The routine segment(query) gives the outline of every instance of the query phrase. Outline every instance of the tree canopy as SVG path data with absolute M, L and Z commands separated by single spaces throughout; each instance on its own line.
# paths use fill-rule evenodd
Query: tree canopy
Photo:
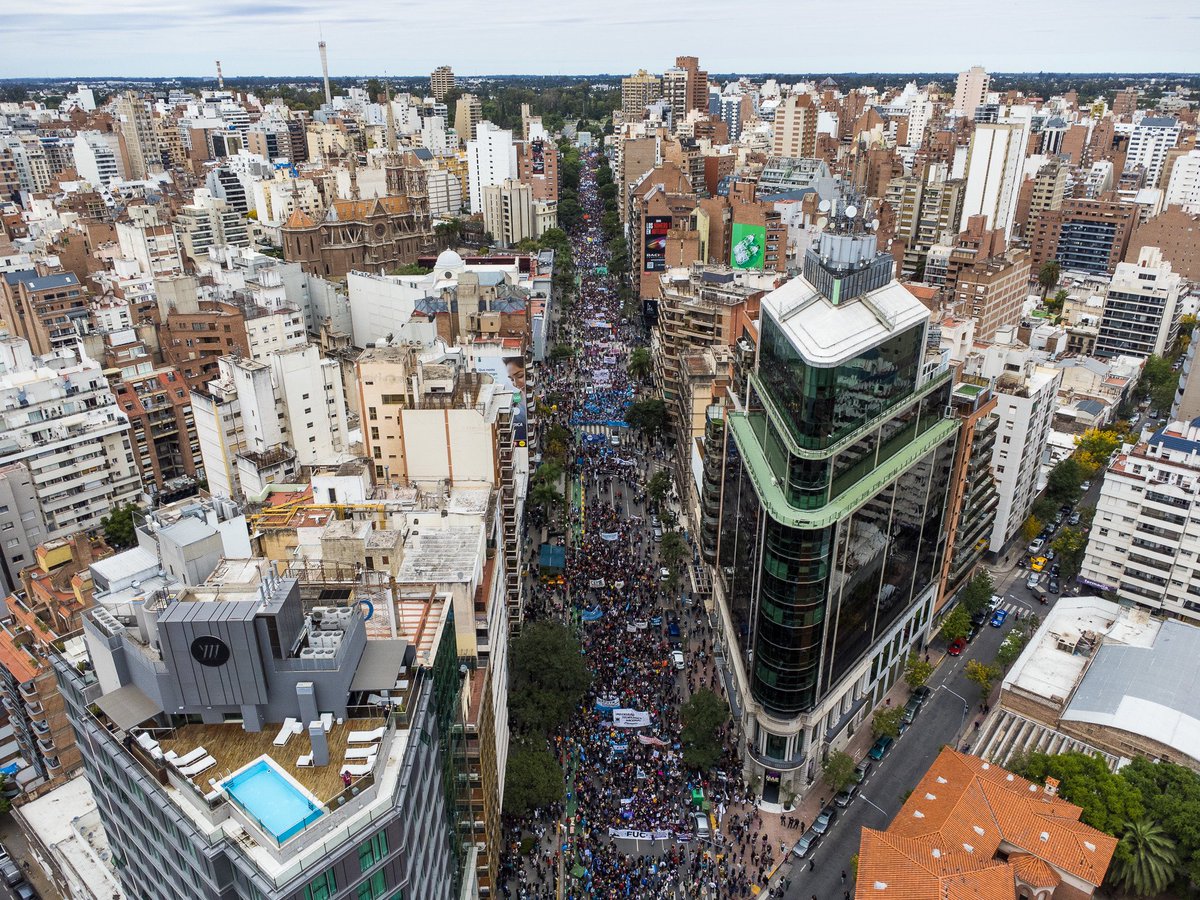
M 515 728 L 522 733 L 546 735 L 566 723 L 582 699 L 592 679 L 577 641 L 565 626 L 557 622 L 539 621 L 526 626 L 518 637 L 512 641 L 509 657 L 510 677 L 509 708 Z
M 835 792 L 843 790 L 854 781 L 856 764 L 854 758 L 845 752 L 838 750 L 830 753 L 822 765 L 823 777 L 827 785 Z
M 940 631 L 942 638 L 949 642 L 965 637 L 970 629 L 971 625 L 970 619 L 971 615 L 960 603 L 947 614 L 943 620 Z
M 134 514 L 139 510 L 135 504 L 130 503 L 123 506 L 115 508 L 109 515 L 101 519 L 101 524 L 107 544 L 114 549 L 118 550 L 132 547 L 136 542 L 136 531 L 134 523 Z
M 729 719 L 729 709 L 723 698 L 706 688 L 701 688 L 693 694 L 681 709 L 683 759 L 686 764 L 701 771 L 707 771 L 713 768 L 720 759 L 722 751 L 719 735 L 719 731 Z
M 913 652 L 908 655 L 905 668 L 905 682 L 914 690 L 924 685 L 934 670 L 932 664 L 925 661 L 919 654 Z
M 650 398 L 633 402 L 625 411 L 625 420 L 628 425 L 651 436 L 657 436 L 667 425 L 668 415 L 665 402 L 660 399 Z
M 548 807 L 563 800 L 565 795 L 563 772 L 544 741 L 536 743 L 515 742 L 510 748 L 507 761 L 503 807 L 506 814 L 512 816 L 523 816 L 535 809 Z
M 903 707 L 886 707 L 876 711 L 872 720 L 872 730 L 875 735 L 895 738 L 899 737 L 903 714 Z
M 1081 821 L 1113 836 L 1122 832 L 1126 822 L 1138 819 L 1145 813 L 1139 791 L 1121 775 L 1110 772 L 1102 757 L 1075 752 L 1052 755 L 1033 753 L 1020 764 L 1018 774 L 1042 784 L 1048 776 L 1058 779 L 1060 796 L 1082 808 Z
M 989 604 L 995 588 L 994 581 L 990 571 L 981 567 L 972 578 L 964 587 L 959 596 L 959 605 L 965 607 L 969 614 L 973 615 L 985 609 Z

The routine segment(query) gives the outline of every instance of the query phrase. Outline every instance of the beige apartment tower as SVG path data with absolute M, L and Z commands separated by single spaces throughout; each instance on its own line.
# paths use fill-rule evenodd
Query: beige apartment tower
M 431 73 L 430 82 L 431 93 L 436 101 L 440 102 L 444 100 L 447 94 L 455 88 L 455 77 L 451 67 L 444 65 L 438 67 Z
M 816 152 L 817 118 L 818 110 L 811 97 L 805 94 L 790 95 L 776 110 L 774 128 L 773 155 L 794 158 L 815 158 Z
M 643 70 L 640 70 L 635 74 L 622 79 L 621 94 L 622 112 L 627 122 L 641 120 L 644 116 L 645 107 L 662 96 L 662 86 L 660 78 Z
M 953 108 L 968 118 L 974 118 L 975 108 L 985 102 L 990 86 L 990 76 L 981 66 L 974 66 L 967 71 L 960 73 L 957 78 Z
M 454 129 L 464 144 L 469 141 L 475 140 L 479 123 L 482 119 L 482 105 L 480 99 L 472 94 L 464 94 L 456 101 L 455 112 Z

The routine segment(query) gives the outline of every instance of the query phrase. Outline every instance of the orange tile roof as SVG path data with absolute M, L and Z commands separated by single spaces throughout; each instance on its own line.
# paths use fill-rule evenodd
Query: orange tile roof
M 946 747 L 915 788 L 885 833 L 864 829 L 857 882 L 858 896 L 913 900 L 936 897 L 961 897 L 976 900 L 1013 900 L 1017 874 L 1028 884 L 1048 885 L 1063 872 L 1097 886 L 1102 882 L 1118 840 L 1079 821 L 1080 808 L 1058 797 L 1047 795 L 1040 786 L 976 757 Z M 1013 854 L 1006 862 L 996 854 Z
M 297 207 L 292 213 L 283 228 L 293 229 L 300 228 L 314 228 L 316 224 L 310 216 L 301 209 Z

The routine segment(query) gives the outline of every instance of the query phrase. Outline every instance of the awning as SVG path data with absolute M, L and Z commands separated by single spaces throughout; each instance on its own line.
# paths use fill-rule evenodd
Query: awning
M 565 547 L 553 544 L 542 544 L 539 549 L 539 568 L 544 569 L 557 569 L 562 570 L 565 566 Z
M 389 690 L 395 687 L 403 663 L 408 642 L 403 639 L 368 639 L 351 684 L 351 691 Z
M 102 696 L 96 702 L 101 709 L 122 731 L 127 731 L 163 711 L 160 705 L 145 695 L 143 691 L 135 685 L 130 684 Z

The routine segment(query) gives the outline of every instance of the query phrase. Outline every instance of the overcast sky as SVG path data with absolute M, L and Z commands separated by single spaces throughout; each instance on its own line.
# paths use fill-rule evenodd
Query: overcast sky
M 829 3 L 812 0 L 697 0 L 669 3 L 642 0 L 572 0 L 558 3 L 469 0 L 5 0 L 0 5 L 0 76 L 207 75 L 221 58 L 226 76 L 319 73 L 317 44 L 322 33 L 328 44 L 331 75 L 422 74 L 443 63 L 463 75 L 513 73 L 546 74 L 625 73 L 640 67 L 659 72 L 679 54 L 696 55 L 710 72 L 956 71 L 978 63 L 993 71 L 1196 71 L 1200 57 L 1200 2 L 1189 0 L 865 0 Z M 685 22 L 669 16 L 675 10 L 687 13 Z

